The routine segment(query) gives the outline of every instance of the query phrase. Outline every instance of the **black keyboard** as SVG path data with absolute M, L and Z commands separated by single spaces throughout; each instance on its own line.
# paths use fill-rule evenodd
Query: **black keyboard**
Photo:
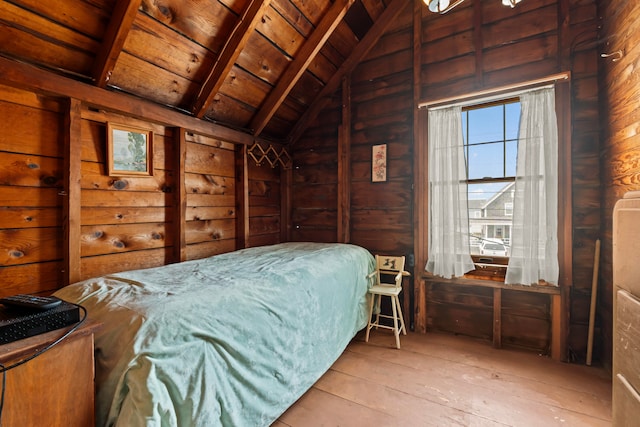
M 80 318 L 80 311 L 78 307 L 63 301 L 54 308 L 47 310 L 36 310 L 4 307 L 0 308 L 0 345 L 65 327 L 79 322 Z

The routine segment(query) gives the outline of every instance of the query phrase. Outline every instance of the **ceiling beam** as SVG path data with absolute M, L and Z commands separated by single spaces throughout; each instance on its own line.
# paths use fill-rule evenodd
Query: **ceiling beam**
M 307 68 L 317 55 L 347 12 L 355 0 L 336 0 L 323 17 L 321 21 L 307 40 L 296 54 L 295 58 L 289 65 L 273 90 L 269 93 L 262 106 L 250 123 L 250 128 L 255 136 L 259 135 L 293 88 Z
M 0 83 L 57 97 L 75 98 L 88 106 L 120 113 L 135 118 L 167 126 L 183 127 L 190 131 L 232 143 L 250 145 L 257 140 L 252 135 L 192 117 L 188 115 L 136 97 L 103 89 L 61 76 L 25 63 L 12 60 L 0 56 Z
M 251 0 L 233 30 L 225 45 L 219 55 L 212 69 L 203 84 L 191 110 L 196 117 L 201 118 L 205 115 L 206 111 L 221 87 L 247 42 L 253 34 L 256 27 L 265 11 L 269 6 L 271 0 Z
M 315 98 L 311 105 L 303 114 L 287 137 L 289 144 L 294 144 L 300 137 L 313 120 L 314 120 L 330 99 L 340 85 L 343 77 L 350 73 L 375 45 L 387 28 L 407 5 L 412 3 L 405 0 L 393 0 L 376 21 L 372 27 L 363 38 L 356 46 L 352 52 Z
M 117 0 L 103 40 L 100 49 L 97 53 L 92 72 L 92 76 L 97 87 L 105 88 L 110 78 L 119 56 L 123 48 L 126 39 L 135 19 L 142 0 Z

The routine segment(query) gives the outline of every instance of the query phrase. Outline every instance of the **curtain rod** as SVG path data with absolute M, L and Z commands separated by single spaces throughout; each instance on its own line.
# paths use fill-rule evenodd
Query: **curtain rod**
M 468 93 L 458 96 L 454 96 L 426 101 L 421 102 L 418 104 L 418 108 L 424 108 L 442 104 L 446 104 L 454 102 L 461 102 L 467 100 L 471 100 L 486 95 L 496 95 L 502 92 L 506 92 L 547 83 L 554 83 L 560 80 L 566 80 L 570 79 L 570 71 L 566 71 L 537 79 L 488 89 Z

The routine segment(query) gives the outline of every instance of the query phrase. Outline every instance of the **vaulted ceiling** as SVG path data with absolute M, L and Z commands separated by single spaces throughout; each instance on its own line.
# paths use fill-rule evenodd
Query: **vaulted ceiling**
M 191 116 L 243 131 L 251 135 L 285 142 L 297 138 L 339 86 L 342 77 L 353 69 L 402 9 L 410 3 L 406 0 L 235 0 L 5 0 L 0 3 L 0 55 L 41 67 L 89 84 L 146 99 Z

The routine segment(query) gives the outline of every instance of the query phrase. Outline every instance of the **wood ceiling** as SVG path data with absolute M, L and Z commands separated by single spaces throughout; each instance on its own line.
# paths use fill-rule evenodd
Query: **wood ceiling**
M 5 0 L 0 3 L 0 56 L 38 66 L 89 84 L 146 99 L 188 115 L 236 129 L 256 137 L 285 142 L 296 140 L 339 86 L 343 76 L 351 71 L 373 46 L 384 30 L 410 1 L 403 0 L 298 0 Z

